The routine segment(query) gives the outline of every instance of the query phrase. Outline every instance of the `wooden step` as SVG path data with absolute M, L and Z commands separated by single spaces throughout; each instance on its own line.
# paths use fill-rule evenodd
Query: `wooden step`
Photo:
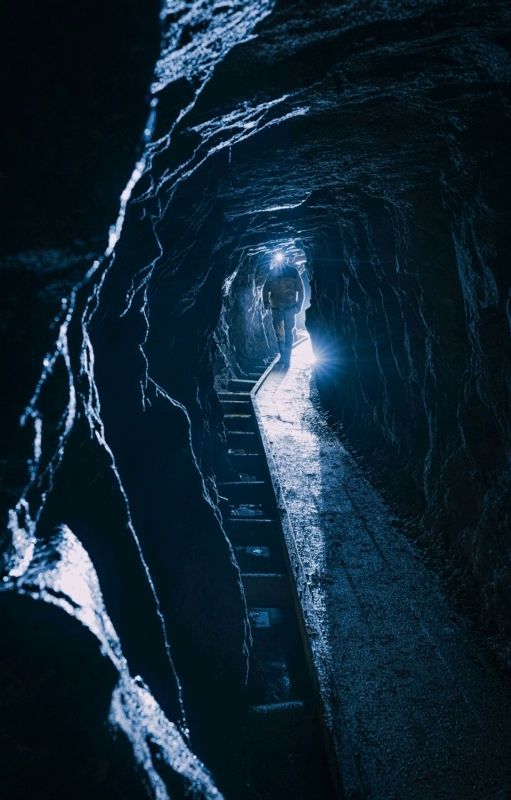
M 233 468 L 241 474 L 255 474 L 261 479 L 262 477 L 266 477 L 267 471 L 266 463 L 262 456 L 258 454 L 246 454 L 228 453 L 229 460 Z
M 267 800 L 334 800 L 335 796 L 323 743 L 322 732 L 310 700 L 252 707 L 247 726 L 254 752 L 254 786 L 258 796 Z
M 228 537 L 233 544 L 248 545 L 267 545 L 281 540 L 281 534 L 280 525 L 274 513 L 274 518 L 252 517 L 235 517 L 231 516 L 225 523 L 225 529 Z
M 253 412 L 251 403 L 247 400 L 234 400 L 230 399 L 221 401 L 222 407 L 224 414 L 252 414 Z
M 242 573 L 247 574 L 277 574 L 284 573 L 286 569 L 286 565 L 281 547 L 277 544 L 266 544 L 248 545 L 234 545 L 235 556 Z
M 303 751 L 307 752 L 313 749 L 319 749 L 323 747 L 321 727 L 315 702 L 312 698 L 284 703 L 277 703 L 252 706 L 249 712 L 248 721 L 249 735 L 254 745 L 259 749 L 267 750 L 284 749 L 290 751 Z
M 247 373 L 263 373 L 270 365 L 266 364 L 247 362 L 245 365 L 245 370 Z
M 251 453 L 258 452 L 259 448 L 259 441 L 255 432 L 245 431 L 232 431 L 226 430 L 227 440 L 228 449 L 242 450 L 246 453 Z
M 244 573 L 242 576 L 242 581 L 245 592 L 246 599 L 248 607 L 256 607 L 293 608 L 293 602 L 289 578 L 288 574 L 282 573 Z
M 250 391 L 230 391 L 224 390 L 216 392 L 221 403 L 225 401 L 237 401 L 250 402 Z
M 248 523 L 260 521 L 258 522 L 278 523 L 278 512 L 273 504 L 253 503 L 232 503 L 231 501 L 230 506 L 231 511 L 229 519 L 230 522 L 241 521 Z
M 248 393 L 255 385 L 256 381 L 252 380 L 237 379 L 233 379 L 228 382 L 228 392 L 243 392 Z
M 223 421 L 227 430 L 236 432 L 247 431 L 254 431 L 255 419 L 252 414 L 224 414 Z
M 273 500 L 273 492 L 271 484 L 266 481 L 259 481 L 247 482 L 237 481 L 235 482 L 226 482 L 218 483 L 218 490 L 221 495 L 227 498 L 232 505 L 240 506 L 244 504 L 266 504 L 270 506 Z

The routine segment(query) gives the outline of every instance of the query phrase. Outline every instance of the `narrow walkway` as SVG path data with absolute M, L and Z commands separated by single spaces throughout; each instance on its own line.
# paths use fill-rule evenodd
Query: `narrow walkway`
M 404 536 L 394 529 L 384 502 L 361 475 L 311 399 L 312 351 L 308 340 L 295 348 L 290 371 L 274 368 L 253 398 L 255 409 L 281 511 L 283 526 L 325 714 L 345 782 L 346 796 L 380 800 L 508 800 L 511 796 L 511 704 L 509 694 L 443 597 L 437 579 L 425 568 Z
M 278 509 L 258 430 L 250 393 L 266 372 L 266 365 L 260 365 L 244 379 L 229 381 L 228 390 L 218 394 L 223 407 L 228 453 L 235 479 L 217 484 L 221 494 L 224 525 L 239 565 L 251 622 L 253 642 L 246 695 L 248 713 L 245 721 L 249 739 L 249 751 L 242 760 L 248 759 L 250 782 L 254 791 L 247 791 L 248 783 L 234 788 L 233 800 L 334 800 L 334 788 L 327 755 L 318 705 L 315 698 L 299 623 L 299 609 L 294 601 L 283 533 L 280 523 Z

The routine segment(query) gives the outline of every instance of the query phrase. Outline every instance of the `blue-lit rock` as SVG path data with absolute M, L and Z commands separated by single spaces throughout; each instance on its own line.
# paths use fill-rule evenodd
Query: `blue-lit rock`
M 473 618 L 490 632 L 501 656 L 509 639 L 510 535 L 509 225 L 510 14 L 507 3 L 482 0 L 465 6 L 442 2 L 261 3 L 169 3 L 161 16 L 165 52 L 153 75 L 159 37 L 157 4 L 128 3 L 73 4 L 72 15 L 43 13 L 33 2 L 9 11 L 11 74 L 2 174 L 2 334 L 5 339 L 1 425 L 3 546 L 9 604 L 38 552 L 50 563 L 55 531 L 66 525 L 90 559 L 131 676 L 141 675 L 140 694 L 164 711 L 169 726 L 180 722 L 179 683 L 192 736 L 233 796 L 241 789 L 225 753 L 235 752 L 219 732 L 234 728 L 250 640 L 237 568 L 218 519 L 216 481 L 229 475 L 221 413 L 213 382 L 247 369 L 248 359 L 270 355 L 272 328 L 262 313 L 258 291 L 274 248 L 292 246 L 306 255 L 313 296 L 307 323 L 320 358 L 316 372 L 319 393 L 346 445 L 359 453 L 367 469 Z M 117 674 L 97 645 L 98 668 L 119 711 Z M 55 625 L 64 663 L 72 630 L 83 632 L 71 603 L 67 626 Z M 39 601 L 18 597 L 24 623 L 10 630 L 30 631 Z M 121 726 L 138 752 L 131 722 Z M 165 629 L 179 680 L 168 659 Z

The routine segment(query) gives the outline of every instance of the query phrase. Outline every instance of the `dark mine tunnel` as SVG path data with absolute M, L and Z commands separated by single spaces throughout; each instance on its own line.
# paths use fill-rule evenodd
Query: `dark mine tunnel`
M 47 3 L 5 1 L 2 5 L 0 214 L 1 354 L 0 797 L 10 800 L 185 800 L 511 800 L 511 4 L 506 0 L 59 0 Z

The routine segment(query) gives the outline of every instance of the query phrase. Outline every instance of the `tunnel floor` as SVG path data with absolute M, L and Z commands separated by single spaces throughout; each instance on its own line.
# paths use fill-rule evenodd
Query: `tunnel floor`
M 361 796 L 378 800 L 475 800 L 511 797 L 511 703 L 509 691 L 463 622 L 445 599 L 438 578 L 424 565 L 379 496 L 364 477 L 329 426 L 315 399 L 312 350 L 308 339 L 294 348 L 291 367 L 287 372 L 276 366 L 258 389 L 253 400 L 279 504 L 297 590 L 301 602 L 317 684 L 334 750 L 340 765 L 347 797 Z

